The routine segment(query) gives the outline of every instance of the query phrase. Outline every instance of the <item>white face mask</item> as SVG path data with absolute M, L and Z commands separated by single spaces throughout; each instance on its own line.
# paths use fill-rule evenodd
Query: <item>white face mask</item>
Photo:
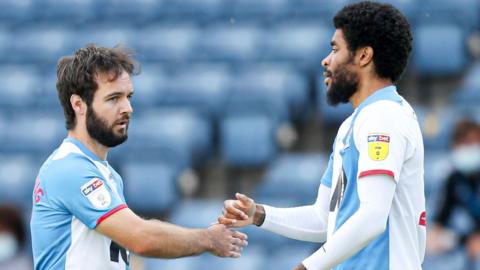
M 475 172 L 480 171 L 480 144 L 476 144 L 472 145 L 464 145 L 456 147 L 452 152 L 451 156 L 453 165 L 457 170 L 467 175 L 471 174 Z
M 16 239 L 14 235 L 10 233 L 6 232 L 0 232 L 0 263 L 8 260 L 12 258 L 17 252 L 18 248 L 18 244 Z

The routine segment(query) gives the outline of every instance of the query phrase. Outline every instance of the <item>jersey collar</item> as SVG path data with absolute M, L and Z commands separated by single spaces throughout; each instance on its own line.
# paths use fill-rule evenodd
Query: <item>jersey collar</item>
M 358 110 L 362 109 L 368 105 L 381 100 L 389 100 L 401 103 L 402 101 L 401 97 L 398 95 L 396 86 L 395 85 L 392 85 L 385 87 L 378 90 L 368 97 L 358 106 Z
M 76 139 L 72 137 L 68 137 L 64 139 L 64 142 L 67 142 L 72 143 L 78 147 L 82 152 L 90 158 L 95 161 L 101 162 L 106 165 L 107 164 L 108 164 L 106 160 L 102 160 L 84 145 L 83 143 Z

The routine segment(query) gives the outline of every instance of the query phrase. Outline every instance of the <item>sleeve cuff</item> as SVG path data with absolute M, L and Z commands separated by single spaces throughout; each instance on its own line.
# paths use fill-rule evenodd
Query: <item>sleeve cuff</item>
M 374 170 L 369 170 L 360 172 L 358 178 L 360 178 L 372 175 L 377 175 L 382 174 L 390 176 L 394 178 L 395 178 L 395 175 L 393 171 L 389 170 L 380 169 L 376 169 Z
M 121 210 L 127 208 L 127 205 L 125 204 L 121 204 L 103 215 L 97 220 L 95 227 L 102 223 L 103 221 L 112 215 Z

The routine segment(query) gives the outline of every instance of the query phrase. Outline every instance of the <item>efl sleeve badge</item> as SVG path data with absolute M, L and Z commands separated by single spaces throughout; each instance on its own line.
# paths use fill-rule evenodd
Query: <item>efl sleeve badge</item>
M 368 135 L 368 151 L 370 159 L 374 160 L 375 161 L 382 161 L 386 159 L 389 153 L 389 150 L 390 136 L 383 134 L 372 134 Z

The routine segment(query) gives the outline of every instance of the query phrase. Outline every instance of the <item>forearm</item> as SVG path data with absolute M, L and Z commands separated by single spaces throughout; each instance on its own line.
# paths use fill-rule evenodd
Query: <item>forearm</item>
M 144 228 L 140 229 L 137 239 L 142 243 L 139 249 L 140 255 L 150 257 L 173 258 L 195 255 L 208 251 L 211 245 L 208 235 L 208 231 L 204 229 L 191 229 L 185 228 L 157 220 L 147 220 L 145 224 Z
M 262 228 L 289 238 L 305 241 L 314 242 L 325 242 L 327 229 L 328 207 L 328 201 L 330 189 L 322 185 L 319 190 L 319 194 L 316 203 L 312 205 L 292 208 L 276 208 L 264 205 L 265 219 L 261 227 Z
M 396 184 L 393 178 L 383 175 L 375 175 L 366 177 L 358 180 L 358 192 L 360 203 L 359 209 L 335 232 L 321 248 L 302 262 L 308 270 L 327 270 L 342 262 L 353 255 L 366 246 L 374 239 L 378 237 L 385 230 L 395 190 Z

